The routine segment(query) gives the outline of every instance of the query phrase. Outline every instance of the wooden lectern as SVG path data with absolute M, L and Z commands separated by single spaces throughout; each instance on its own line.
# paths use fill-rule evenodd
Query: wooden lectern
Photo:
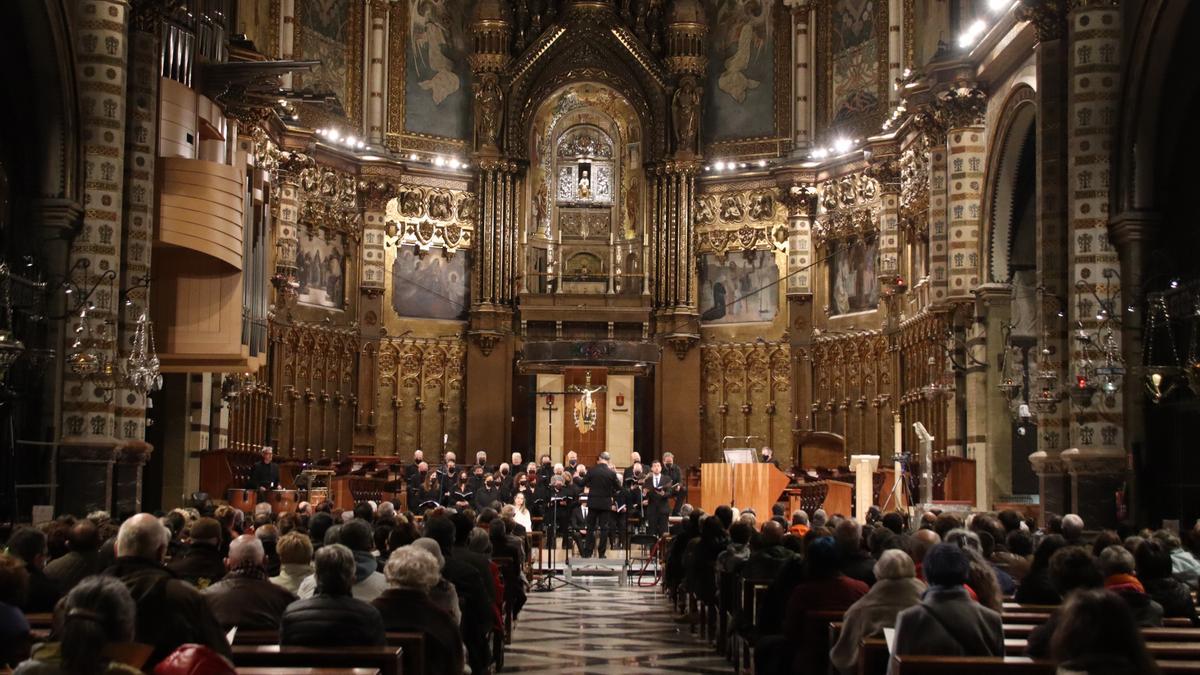
M 701 466 L 701 508 L 708 514 L 714 513 L 717 506 L 734 504 L 740 511 L 752 507 L 761 523 L 770 518 L 772 506 L 777 502 L 790 481 L 788 476 L 771 464 L 743 464 L 705 463 Z

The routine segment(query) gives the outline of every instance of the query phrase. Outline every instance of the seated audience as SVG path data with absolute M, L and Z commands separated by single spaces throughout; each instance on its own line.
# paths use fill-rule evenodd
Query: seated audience
M 1066 540 L 1060 535 L 1048 535 L 1043 538 L 1035 551 L 1029 572 L 1014 594 L 1014 599 L 1017 603 L 1035 605 L 1056 605 L 1061 603 L 1062 598 L 1055 589 L 1050 579 L 1049 567 L 1050 560 L 1054 553 L 1067 545 Z
M 295 601 L 286 607 L 281 620 L 280 643 L 284 645 L 319 646 L 360 646 L 383 645 L 385 641 L 385 631 L 379 610 L 352 595 L 357 566 L 354 554 L 343 544 L 329 544 L 315 553 L 314 593 L 312 597 Z
M 844 519 L 834 528 L 834 536 L 838 551 L 840 571 L 847 577 L 858 580 L 868 585 L 874 584 L 875 580 L 873 569 L 875 561 L 862 547 L 862 527 L 853 519 Z
M 1113 593 L 1104 590 L 1090 589 L 1072 594 L 1065 603 L 1062 618 L 1050 641 L 1050 655 L 1059 664 L 1059 673 L 1086 673 L 1090 675 L 1137 673 L 1141 675 L 1155 675 L 1159 669 L 1148 652 L 1141 634 L 1127 605 Z
M 68 591 L 84 578 L 101 571 L 99 553 L 101 543 L 98 528 L 88 520 L 80 520 L 70 528 L 67 539 L 68 553 L 48 563 L 45 568 L 45 574 L 63 590 Z
M 277 544 L 277 552 L 279 556 L 280 566 L 279 575 L 270 578 L 272 582 L 282 587 L 293 594 L 297 594 L 301 583 L 313 574 L 312 560 L 313 556 L 313 546 L 311 540 L 305 535 L 298 532 L 289 532 L 282 537 Z
M 442 575 L 439 580 L 427 593 L 434 604 L 450 615 L 454 619 L 455 625 L 461 625 L 462 613 L 455 587 Z M 445 560 L 438 544 L 433 539 L 425 538 L 419 538 L 412 542 L 412 545 L 429 553 L 434 557 L 438 564 L 439 574 L 441 575 L 445 565 Z
M 1124 600 L 1132 612 L 1135 620 L 1139 626 L 1149 627 L 1162 626 L 1163 608 L 1146 594 L 1144 587 L 1135 574 L 1135 557 L 1122 546 L 1114 544 L 1103 549 L 1100 553 L 1098 563 L 1104 579 L 1104 588 L 1115 593 Z
M 132 516 L 121 525 L 116 538 L 116 562 L 103 573 L 120 579 L 129 590 L 137 606 L 136 641 L 154 647 L 147 663 L 152 666 L 180 645 L 190 643 L 205 645 L 226 656 L 231 655 L 229 644 L 202 594 L 188 583 L 177 578 L 162 563 L 169 537 L 168 530 L 152 515 L 143 513 Z
M 22 561 L 13 556 L 0 553 L 0 670 L 9 667 L 13 667 L 28 657 L 32 642 L 29 623 L 20 608 L 28 589 L 28 574 Z
M 366 520 L 356 518 L 340 526 L 336 531 L 337 541 L 351 551 L 355 561 L 355 579 L 352 591 L 355 598 L 368 602 L 378 597 L 387 587 L 386 577 L 378 571 L 378 563 L 372 552 L 374 544 L 371 527 Z M 316 581 L 315 577 L 310 577 L 301 583 L 297 595 L 301 598 L 311 597 L 315 589 Z
M 118 579 L 102 576 L 93 576 L 82 580 L 68 594 L 57 611 L 57 640 L 38 645 L 29 659 L 18 667 L 14 673 L 21 675 L 91 675 L 97 673 L 108 675 L 134 675 L 141 672 L 139 668 L 145 660 L 146 652 L 132 649 L 136 620 L 136 605 L 128 589 Z
M 903 611 L 897 616 L 893 655 L 1004 656 L 1004 637 L 1000 614 L 971 600 L 964 586 L 970 575 L 970 559 L 964 550 L 952 544 L 939 544 L 930 549 L 924 560 L 923 568 L 930 587 L 925 593 L 921 603 Z M 889 673 L 894 672 L 895 660 L 889 664 Z
M 903 551 L 893 549 L 884 551 L 872 570 L 877 581 L 865 595 L 853 603 L 845 613 L 842 630 L 830 653 L 830 659 L 834 667 L 844 675 L 857 674 L 859 646 L 863 638 L 882 635 L 883 628 L 894 627 L 898 613 L 919 603 L 926 584 L 915 578 L 915 566 L 911 558 Z
M 1060 524 L 1061 532 L 1063 537 L 1069 545 L 1079 545 L 1083 543 L 1082 539 L 1084 530 L 1084 521 L 1078 514 L 1068 514 L 1063 516 Z
M 188 549 L 184 556 L 171 562 L 168 567 L 175 575 L 202 590 L 221 579 L 225 573 L 224 557 L 221 551 L 222 531 L 221 525 L 217 520 L 210 518 L 200 518 L 190 527 Z
M 1172 561 L 1168 551 L 1161 542 L 1155 539 L 1149 539 L 1141 543 L 1135 552 L 1136 572 L 1147 594 L 1163 608 L 1163 617 L 1186 617 L 1195 625 L 1200 623 L 1197 617 L 1193 599 L 1189 588 L 1182 582 L 1172 576 Z
M 865 583 L 844 575 L 840 568 L 841 560 L 837 544 L 832 537 L 818 537 L 810 542 L 805 550 L 807 578 L 796 586 L 791 592 L 783 622 L 783 635 L 788 644 L 782 663 L 791 663 L 794 672 L 820 672 L 826 669 L 827 654 L 816 652 L 808 639 L 811 626 L 808 618 L 809 612 L 832 611 L 845 611 L 870 590 Z M 763 672 L 776 672 L 769 669 Z
M 204 590 L 207 601 L 222 628 L 227 630 L 235 626 L 247 630 L 277 630 L 284 611 L 296 598 L 293 593 L 269 581 L 265 567 L 265 555 L 262 543 L 256 536 L 243 534 L 233 540 L 226 560 L 227 574 L 222 580 Z
M 394 550 L 385 566 L 385 574 L 390 586 L 372 603 L 382 616 L 385 629 L 389 631 L 419 632 L 425 635 L 425 675 L 460 675 L 463 671 L 463 645 L 458 625 L 451 616 L 431 600 L 429 592 L 441 580 L 440 565 L 435 557 L 423 548 L 408 546 Z
M 1152 535 L 1168 550 L 1172 563 L 1172 576 L 1189 587 L 1193 592 L 1197 591 L 1200 583 L 1200 564 L 1190 551 L 1183 547 L 1179 538 L 1171 532 L 1164 530 L 1159 530 Z
M 45 574 L 44 569 L 48 560 L 47 537 L 41 530 L 31 527 L 20 527 L 10 534 L 7 544 L 7 553 L 23 561 L 28 575 L 28 590 L 21 608 L 25 613 L 43 613 L 52 611 L 61 594 L 59 584 Z

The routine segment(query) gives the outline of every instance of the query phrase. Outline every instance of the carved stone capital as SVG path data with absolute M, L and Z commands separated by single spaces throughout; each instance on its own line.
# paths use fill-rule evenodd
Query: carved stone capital
M 935 105 L 935 114 L 944 129 L 949 130 L 983 125 L 985 116 L 987 101 L 987 95 L 981 90 L 974 87 L 954 87 L 938 95 Z
M 114 449 L 114 461 L 124 464 L 145 465 L 148 461 L 154 449 L 152 445 L 142 440 L 130 439 L 123 442 Z
M 471 331 L 468 335 L 472 341 L 476 344 L 485 357 L 489 356 L 497 344 L 503 339 L 503 335 L 497 332 L 491 331 Z
M 289 182 L 298 182 L 303 171 L 315 164 L 309 156 L 303 153 L 295 152 L 280 152 L 276 163 L 279 180 Z
M 384 294 L 385 290 L 384 288 L 376 286 L 364 286 L 360 286 L 362 295 L 369 299 L 376 299 L 380 297 Z
M 1062 452 L 1061 457 L 1066 467 L 1067 472 L 1073 475 L 1109 475 L 1122 473 L 1126 470 L 1127 462 L 1125 454 L 1121 452 L 1100 452 L 1086 451 L 1075 448 L 1071 448 Z
M 665 342 L 674 350 L 676 355 L 679 360 L 684 360 L 691 348 L 699 342 L 699 336 L 694 334 L 677 333 L 665 336 Z
M 1040 450 L 1033 453 L 1029 456 L 1029 460 L 1035 473 L 1040 476 L 1055 475 L 1061 475 L 1066 473 L 1066 467 L 1064 462 L 1061 457 L 1061 453 L 1055 452 L 1048 452 L 1044 450 Z
M 915 113 L 913 117 L 913 127 L 927 138 L 930 145 L 941 145 L 945 143 L 946 135 L 946 129 L 943 123 L 932 106 L 927 107 Z
M 799 183 L 791 183 L 780 186 L 779 195 L 779 200 L 787 209 L 789 218 L 808 217 L 814 217 L 818 200 L 818 195 L 816 189 L 810 185 Z
M 385 180 L 377 179 L 360 179 L 356 186 L 360 203 L 366 210 L 381 211 L 385 209 L 388 202 L 398 194 L 397 186 Z
M 1134 211 L 1119 214 L 1111 219 L 1108 225 L 1110 241 L 1119 246 L 1124 246 L 1138 242 L 1147 241 L 1152 235 L 1153 231 L 1161 226 L 1161 215 L 1156 212 Z
M 864 173 L 878 183 L 881 193 L 899 194 L 901 187 L 901 171 L 900 158 L 898 154 L 885 154 L 883 155 L 873 155 Z
M 1067 21 L 1067 0 L 1021 0 L 1015 15 L 1018 20 L 1031 22 L 1035 27 L 1039 41 L 1045 42 L 1062 38 L 1066 35 Z

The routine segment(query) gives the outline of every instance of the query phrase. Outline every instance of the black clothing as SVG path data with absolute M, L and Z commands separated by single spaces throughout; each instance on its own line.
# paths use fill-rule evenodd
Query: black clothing
M 167 566 L 170 571 L 179 578 L 203 590 L 222 579 L 226 572 L 223 555 L 219 551 L 217 546 L 205 543 L 193 543 L 186 554 L 182 557 L 173 561 Z
M 658 477 L 658 488 L 655 488 L 655 475 L 647 476 L 643 484 L 643 491 L 647 504 L 645 508 L 645 516 L 647 524 L 647 533 L 660 537 L 667 534 L 670 511 L 669 494 L 670 496 L 674 484 L 666 474 L 662 473 Z
M 489 636 L 494 623 L 492 604 L 493 600 L 487 590 L 490 586 L 494 590 L 489 565 L 487 575 L 482 577 L 476 566 L 460 558 L 453 549 L 445 558 L 442 574 L 455 588 L 462 612 L 460 629 L 473 672 L 486 673 L 490 659 Z
M 47 576 L 43 570 L 35 568 L 30 565 L 25 565 L 29 576 L 28 588 L 24 605 L 20 608 L 27 614 L 32 613 L 46 613 L 53 612 L 57 602 L 62 595 L 62 588 L 57 581 Z
M 491 507 L 494 502 L 500 501 L 500 490 L 494 486 L 488 487 L 485 485 L 476 490 L 473 499 L 474 507 L 477 512 L 487 508 Z
M 226 630 L 235 626 L 243 630 L 278 630 L 283 612 L 298 598 L 283 587 L 265 579 L 236 576 L 230 576 L 205 590 L 205 598 L 221 626 Z
M 252 466 L 250 476 L 246 487 L 253 490 L 262 489 L 274 489 L 280 487 L 280 475 L 279 466 L 276 462 L 266 463 L 260 460 Z
M 1183 583 L 1172 577 L 1167 577 L 1162 579 L 1142 580 L 1143 586 L 1147 595 L 1163 607 L 1163 616 L 1169 618 L 1180 617 L 1187 618 L 1195 625 L 1200 624 L 1197 618 L 1196 612 L 1190 589 Z
M 450 615 L 431 602 L 427 594 L 417 590 L 401 588 L 389 588 L 371 604 L 382 614 L 384 628 L 388 631 L 415 632 L 425 635 L 424 675 L 460 675 L 463 671 L 463 650 L 460 630 Z
M 1056 605 L 1062 603 L 1062 598 L 1051 582 L 1048 567 L 1032 570 L 1022 581 L 1014 593 L 1014 600 L 1021 604 Z
M 290 604 L 283 613 L 280 631 L 280 644 L 302 646 L 380 646 L 385 644 L 385 631 L 381 614 L 375 607 L 350 595 L 318 594 L 311 598 L 298 600 Z
M 85 577 L 102 571 L 99 551 L 72 551 L 52 561 L 44 569 L 46 576 L 58 583 L 63 591 L 67 592 Z
M 136 618 L 135 641 L 153 646 L 154 650 L 145 665 L 147 671 L 181 645 L 189 643 L 202 644 L 231 659 L 232 653 L 219 624 L 202 594 L 159 563 L 135 557 L 120 557 L 103 573 L 121 580 L 131 592 L 136 604 Z
M 873 585 L 876 581 L 873 568 L 876 561 L 864 551 L 858 550 L 850 554 L 843 553 L 841 557 L 840 570 L 846 577 L 861 581 L 869 586 Z
M 598 511 L 612 511 L 614 498 L 621 488 L 621 484 L 615 472 L 605 464 L 598 464 L 586 473 L 583 479 L 583 486 L 588 488 L 588 497 L 589 507 Z
M 672 497 L 673 501 L 670 514 L 673 515 L 679 515 L 683 504 L 686 503 L 687 495 L 687 490 L 682 471 L 678 464 L 663 464 L 662 474 L 669 477 L 672 483 L 672 492 L 668 492 L 668 496 Z

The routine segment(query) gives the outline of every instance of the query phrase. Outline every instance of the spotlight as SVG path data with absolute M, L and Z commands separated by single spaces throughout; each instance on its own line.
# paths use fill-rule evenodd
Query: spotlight
M 839 138 L 834 141 L 834 150 L 839 154 L 844 154 L 853 148 L 853 141 L 846 138 Z
M 976 20 L 958 37 L 958 46 L 964 50 L 973 46 L 987 29 L 987 24 L 981 20 Z
M 418 161 L 419 157 L 416 153 L 410 153 L 409 158 L 410 161 Z

